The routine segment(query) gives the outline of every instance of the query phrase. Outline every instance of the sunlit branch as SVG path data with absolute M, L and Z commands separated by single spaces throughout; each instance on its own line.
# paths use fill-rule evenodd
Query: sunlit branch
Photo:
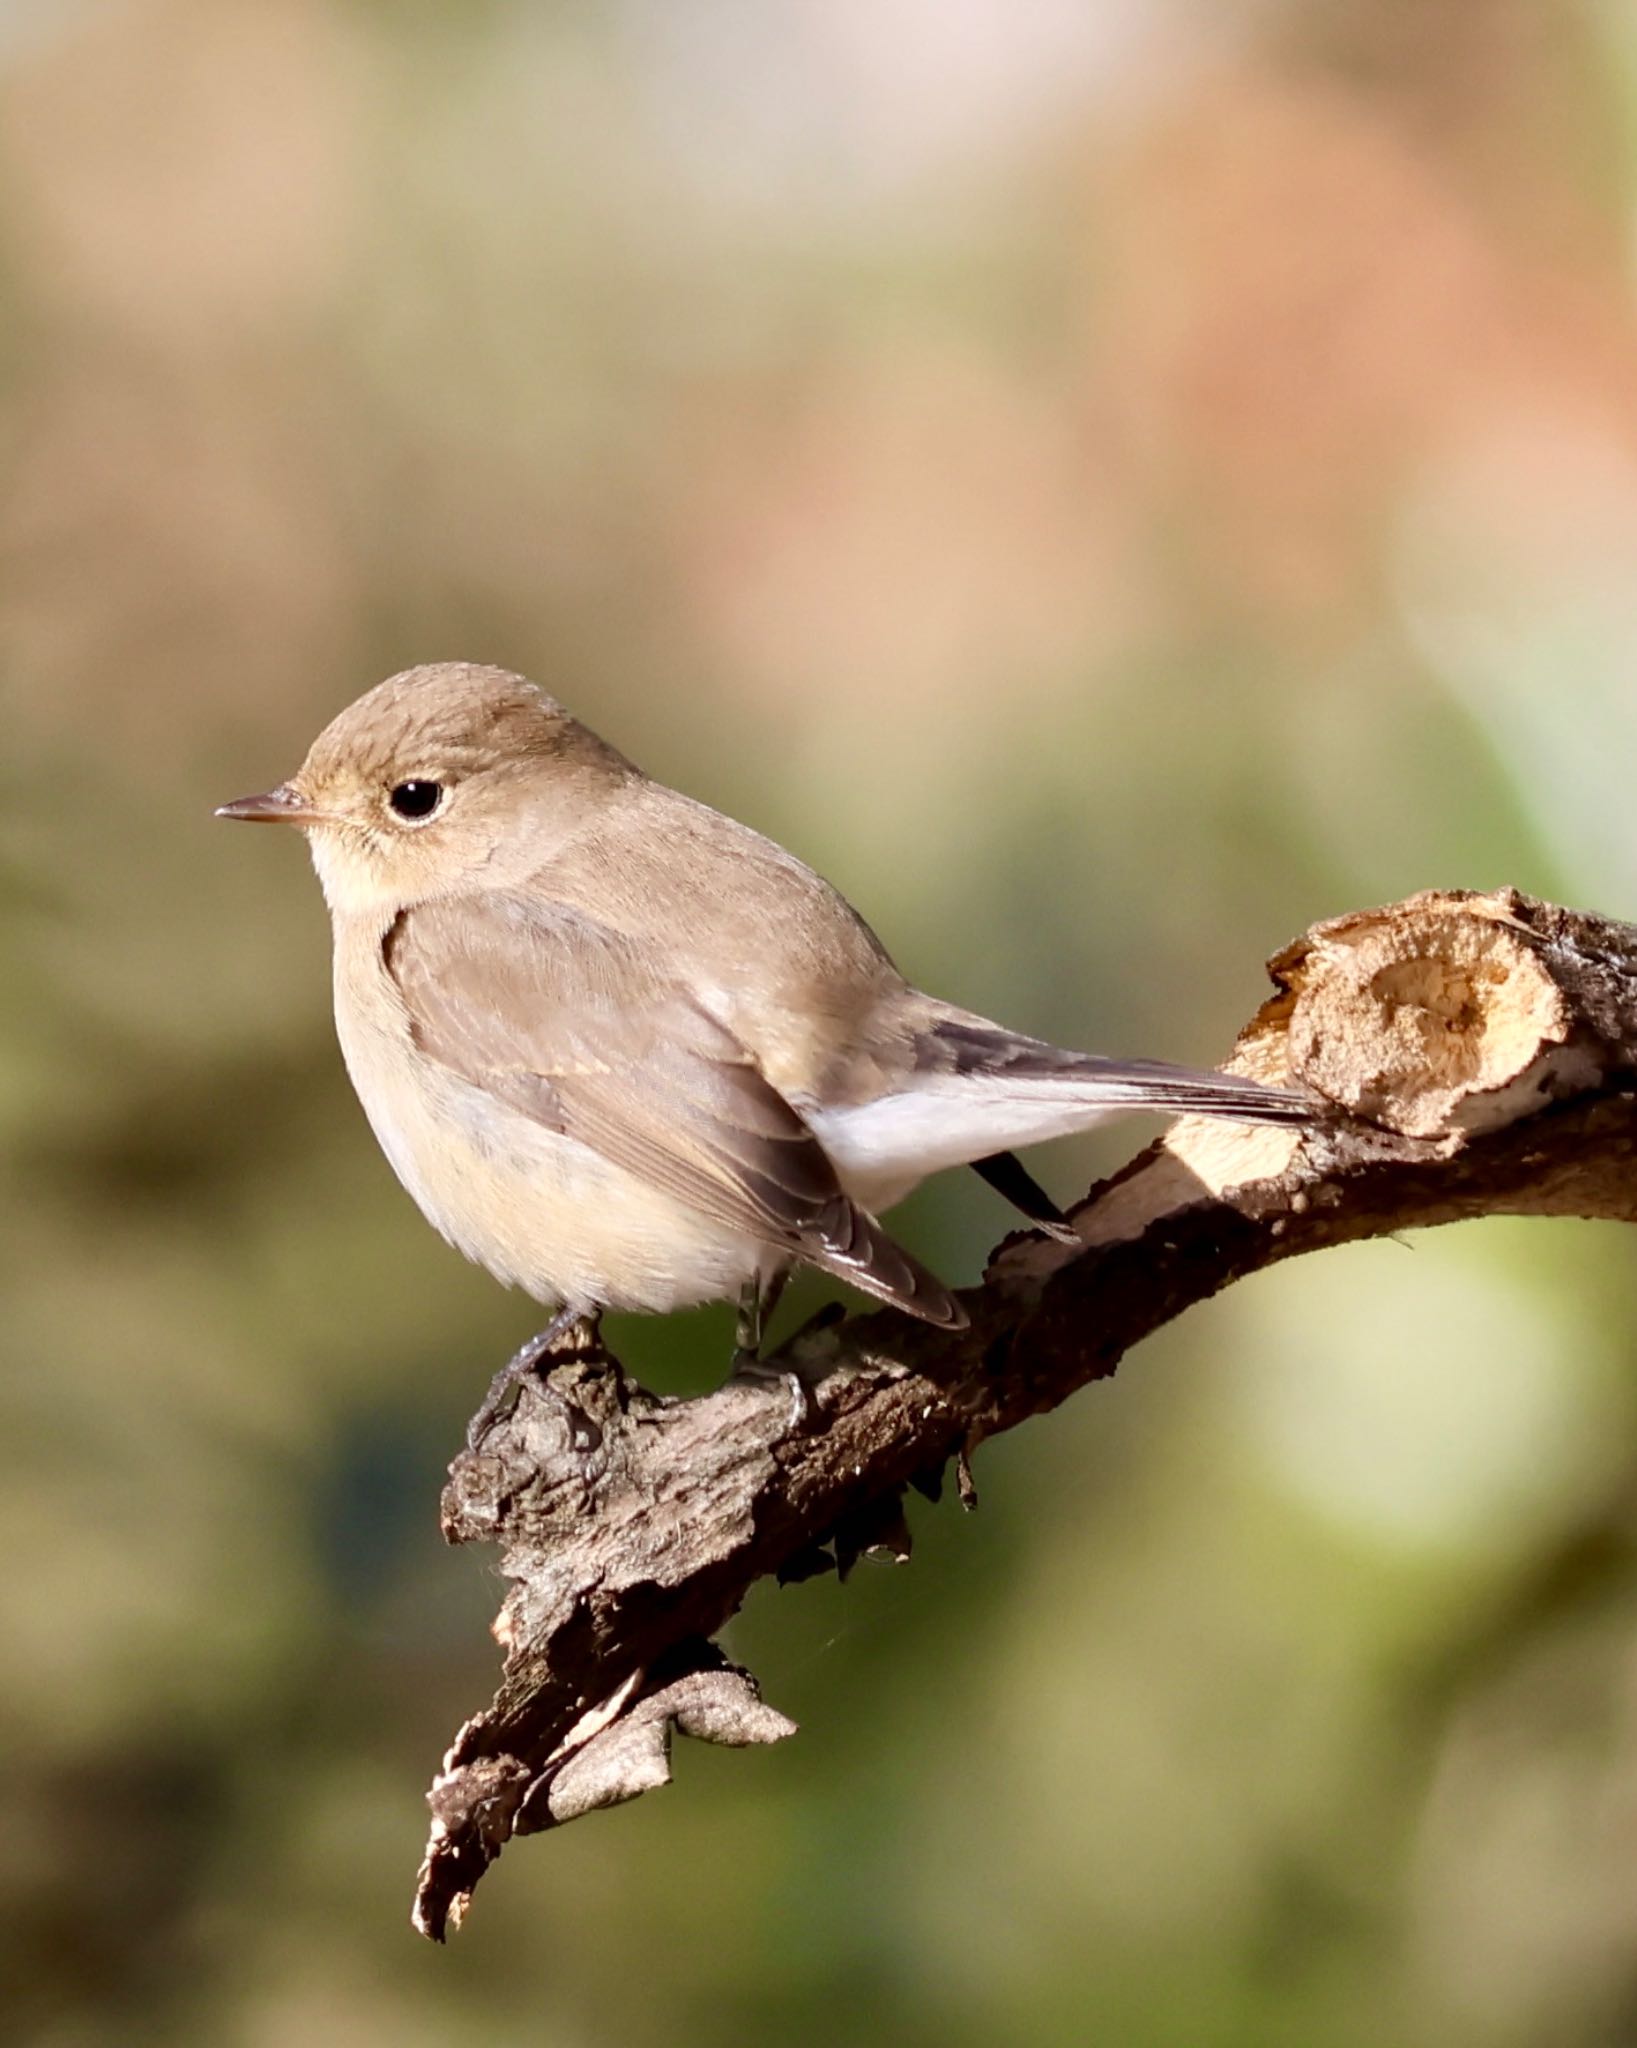
M 458 1922 L 479 1877 L 512 1835 L 548 1828 L 666 1781 L 671 1729 L 729 1744 L 769 1742 L 795 1731 L 710 1641 L 758 1579 L 846 1569 L 866 1549 L 908 1556 L 905 1488 L 936 1495 L 951 1464 L 967 1498 L 973 1449 L 1109 1373 L 1138 1340 L 1244 1274 L 1328 1245 L 1491 1213 L 1637 1219 L 1637 929 L 1505 893 L 1433 893 L 1317 926 L 1269 964 L 1277 991 L 1239 1038 L 1238 1070 L 1311 1089 L 1337 1113 L 1305 1133 L 1186 1120 L 1076 1206 L 1077 1247 L 1026 1232 L 1005 1242 L 966 1301 L 972 1327 L 953 1336 L 886 1311 L 803 1333 L 778 1358 L 809 1385 L 811 1416 L 794 1430 L 785 1392 L 738 1382 L 688 1402 L 650 1396 L 604 1355 L 563 1357 L 484 1445 L 453 1464 L 443 1512 L 449 1540 L 496 1542 L 511 1587 L 496 1626 L 506 1663 L 494 1703 L 460 1729 L 429 1795 L 434 1824 L 416 1898 L 415 1925 L 437 1940 Z

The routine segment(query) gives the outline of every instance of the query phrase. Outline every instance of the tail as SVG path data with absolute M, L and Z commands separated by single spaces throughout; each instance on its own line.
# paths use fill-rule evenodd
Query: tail
M 856 1103 L 805 1111 L 848 1194 L 872 1213 L 888 1209 L 930 1173 L 982 1160 L 1007 1195 L 1037 1217 L 1049 1203 L 1015 1164 L 997 1155 L 1088 1129 L 1121 1113 L 1146 1110 L 1170 1115 L 1199 1114 L 1235 1121 L 1301 1127 L 1323 1121 L 1333 1112 L 1319 1101 L 1236 1075 L 1187 1069 L 1156 1061 L 1126 1061 L 1060 1049 L 959 1012 L 935 1015 L 915 1039 L 914 1071 L 885 1092 Z
M 947 1018 L 933 1025 L 917 1043 L 917 1064 L 930 1078 L 939 1074 L 994 1084 L 997 1093 L 1052 1095 L 1110 1113 L 1147 1109 L 1173 1115 L 1200 1114 L 1249 1123 L 1300 1126 L 1317 1122 L 1329 1112 L 1319 1100 L 1224 1072 L 1189 1069 L 1162 1061 L 1118 1059 L 1062 1049 L 975 1019 Z

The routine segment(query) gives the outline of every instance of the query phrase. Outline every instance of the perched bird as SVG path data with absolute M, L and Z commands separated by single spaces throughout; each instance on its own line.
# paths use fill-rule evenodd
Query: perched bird
M 335 1021 L 348 1072 L 386 1157 L 434 1227 L 470 1257 L 558 1310 L 551 1324 L 497 1379 L 472 1428 L 480 1437 L 508 1389 L 576 1319 L 738 1298 L 740 1351 L 755 1356 L 765 1315 L 791 1267 L 807 1263 L 932 1324 L 957 1329 L 967 1318 L 951 1291 L 888 1235 L 876 1218 L 934 1171 L 969 1162 L 1035 1221 L 1061 1231 L 1062 1218 L 1009 1150 L 1137 1109 L 1299 1125 L 1319 1113 L 1311 1102 L 1235 1076 L 1058 1049 L 915 990 L 847 900 L 796 857 L 749 828 L 652 780 L 532 682 L 494 667 L 447 662 L 409 669 L 369 691 L 327 726 L 289 782 L 220 807 L 219 817 L 292 823 L 305 831 L 333 921 Z

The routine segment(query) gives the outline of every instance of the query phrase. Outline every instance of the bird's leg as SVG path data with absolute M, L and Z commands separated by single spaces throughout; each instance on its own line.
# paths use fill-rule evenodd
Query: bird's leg
M 781 1385 L 790 1396 L 789 1428 L 798 1429 L 811 1417 L 811 1405 L 805 1385 L 795 1371 L 765 1366 L 759 1355 L 764 1333 L 788 1280 L 789 1268 L 783 1268 L 766 1277 L 753 1277 L 741 1290 L 736 1324 L 733 1378 L 763 1385 Z
M 552 1318 L 548 1325 L 523 1345 L 494 1378 L 484 1398 L 467 1427 L 467 1448 L 476 1453 L 501 1414 L 509 1396 L 514 1394 L 524 1380 L 536 1372 L 543 1359 L 570 1328 L 578 1324 L 584 1328 L 589 1343 L 596 1340 L 601 1310 L 586 1310 L 574 1304 L 565 1304 Z
M 743 1362 L 757 1363 L 765 1330 L 788 1281 L 788 1267 L 774 1273 L 763 1280 L 757 1276 L 746 1282 L 740 1293 L 735 1333 L 736 1349 L 736 1367 Z

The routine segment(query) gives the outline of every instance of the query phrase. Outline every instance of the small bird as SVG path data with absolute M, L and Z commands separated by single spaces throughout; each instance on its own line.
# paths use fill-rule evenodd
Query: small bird
M 1313 1101 L 1225 1074 L 1058 1049 L 915 990 L 850 903 L 799 859 L 750 828 L 651 779 L 527 679 L 492 666 L 445 662 L 405 670 L 360 697 L 323 731 L 290 781 L 219 807 L 221 818 L 294 824 L 305 832 L 333 921 L 335 1018 L 347 1069 L 379 1144 L 429 1221 L 468 1257 L 557 1310 L 550 1324 L 498 1376 L 470 1431 L 478 1443 L 510 1390 L 576 1321 L 593 1325 L 604 1309 L 656 1311 L 736 1297 L 740 1356 L 755 1360 L 766 1316 L 791 1268 L 806 1263 L 934 1325 L 956 1330 L 967 1318 L 951 1290 L 890 1237 L 876 1218 L 932 1172 L 968 1162 L 1037 1225 L 1074 1236 L 1011 1150 L 1139 1109 L 1302 1126 L 1323 1113 Z

